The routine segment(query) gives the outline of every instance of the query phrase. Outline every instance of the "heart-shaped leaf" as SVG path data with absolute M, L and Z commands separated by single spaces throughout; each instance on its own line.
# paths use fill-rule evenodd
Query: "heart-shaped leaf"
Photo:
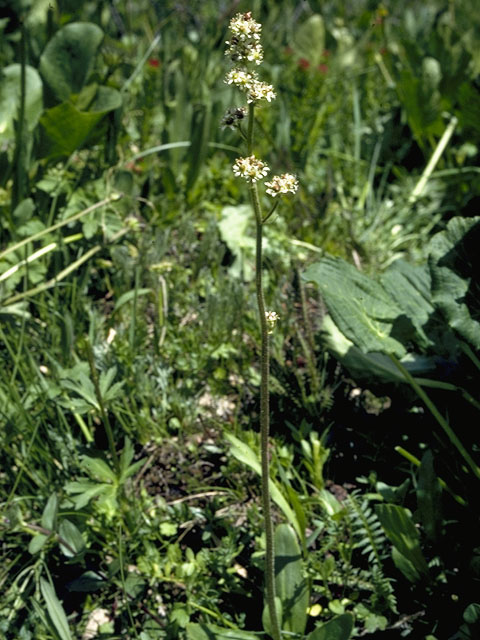
M 60 29 L 48 43 L 40 59 L 40 72 L 52 92 L 59 102 L 65 101 L 73 94 L 80 93 L 88 78 L 98 49 L 103 39 L 103 30 L 95 24 L 78 22 L 68 24 Z

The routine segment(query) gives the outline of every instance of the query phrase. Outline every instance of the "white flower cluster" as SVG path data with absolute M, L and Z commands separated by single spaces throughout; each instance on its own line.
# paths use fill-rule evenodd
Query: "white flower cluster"
M 268 166 L 262 161 L 256 158 L 255 155 L 243 158 L 237 158 L 232 168 L 235 176 L 244 178 L 250 182 L 255 182 L 264 178 L 270 170 Z
M 276 93 L 274 91 L 272 86 L 264 82 L 258 81 L 258 75 L 254 72 L 248 72 L 244 70 L 235 68 L 228 73 L 225 78 L 225 83 L 229 84 L 233 84 L 239 88 L 247 94 L 247 103 L 257 102 L 263 99 L 269 102 L 276 97 Z
M 257 73 L 252 67 L 261 63 L 263 59 L 263 50 L 260 43 L 261 25 L 252 18 L 251 12 L 237 14 L 231 19 L 229 27 L 232 36 L 226 43 L 227 47 L 226 55 L 237 65 L 225 75 L 225 83 L 239 88 L 246 96 L 247 103 L 251 104 L 263 101 L 271 102 L 277 96 L 272 86 L 260 80 Z M 234 176 L 245 178 L 248 182 L 254 183 L 265 178 L 270 170 L 268 166 L 254 155 L 242 158 L 237 158 L 233 167 Z M 298 182 L 295 176 L 286 173 L 279 176 L 274 176 L 271 181 L 266 183 L 267 193 L 272 197 L 290 192 L 295 193 L 298 188 Z M 246 135 L 241 128 L 240 121 L 248 115 L 245 107 L 237 107 L 232 109 L 228 109 L 221 122 L 223 127 L 239 127 L 245 139 Z M 269 320 L 267 315 L 267 321 L 274 325 L 276 318 Z M 274 206 L 265 220 L 269 217 L 274 210 Z
M 276 98 L 276 94 L 272 86 L 264 82 L 256 81 L 248 87 L 247 99 L 247 103 L 257 102 L 260 100 L 266 100 L 269 102 Z
M 246 13 L 238 13 L 231 21 L 229 26 L 232 36 L 230 40 L 226 42 L 227 47 L 226 54 L 233 62 L 244 61 L 253 62 L 258 65 L 263 61 L 263 49 L 259 42 L 261 30 L 261 25 L 252 19 L 251 12 Z
M 251 12 L 237 14 L 230 22 L 231 39 L 226 42 L 227 46 L 226 54 L 234 62 L 239 62 L 246 66 L 250 63 L 260 64 L 263 59 L 263 49 L 259 42 L 261 29 L 261 25 L 251 18 Z M 245 66 L 232 69 L 225 77 L 225 83 L 234 85 L 246 93 L 248 103 L 253 103 L 262 100 L 272 101 L 276 96 L 272 86 L 259 80 L 257 74 L 247 70 Z
M 295 176 L 291 174 L 286 173 L 279 176 L 277 175 L 273 176 L 271 181 L 265 183 L 266 187 L 267 187 L 266 192 L 273 197 L 274 197 L 280 194 L 285 194 L 289 192 L 294 193 L 298 190 L 298 181 Z
M 252 83 L 257 81 L 257 75 L 255 72 L 251 73 L 239 68 L 235 68 L 228 72 L 225 78 L 225 84 L 233 84 L 239 88 L 243 90 L 248 89 L 252 84 Z

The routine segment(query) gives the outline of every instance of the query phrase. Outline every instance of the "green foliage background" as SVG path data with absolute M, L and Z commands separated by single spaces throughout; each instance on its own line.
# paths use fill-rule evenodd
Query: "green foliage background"
M 412 2 L 239 2 L 92 2 L 0 0 L 0 189 L 0 586 L 0 636 L 23 639 L 78 638 L 89 628 L 100 638 L 205 638 L 205 625 L 218 625 L 218 637 L 247 638 L 262 632 L 262 577 L 264 542 L 260 516 L 258 465 L 258 335 L 253 285 L 254 263 L 251 213 L 245 188 L 230 170 L 240 150 L 238 133 L 220 127 L 221 117 L 240 97 L 222 81 L 227 67 L 223 51 L 229 19 L 238 11 L 250 11 L 263 26 L 263 78 L 274 85 L 278 99 L 258 113 L 256 151 L 275 171 L 296 173 L 302 186 L 296 197 L 283 201 L 266 231 L 265 259 L 268 306 L 282 317 L 272 339 L 272 459 L 276 517 L 296 530 L 304 569 L 292 568 L 296 583 L 305 578 L 310 593 L 305 634 L 351 633 L 352 637 L 475 638 L 478 634 L 479 529 L 475 467 L 478 463 L 478 290 L 474 279 L 478 230 L 480 111 L 480 19 L 475 0 Z M 392 352 L 419 381 L 472 461 L 472 466 L 391 362 Z M 410 320 L 385 348 L 377 339 L 402 314 Z M 362 322 L 378 328 L 375 341 Z M 295 605 L 305 609 L 305 591 Z M 94 628 L 99 609 L 106 614 Z

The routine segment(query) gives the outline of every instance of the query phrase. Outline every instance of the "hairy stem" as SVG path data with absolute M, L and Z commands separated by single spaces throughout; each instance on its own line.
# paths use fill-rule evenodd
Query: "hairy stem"
M 256 221 L 256 294 L 259 313 L 261 333 L 261 376 L 260 399 L 261 464 L 261 478 L 262 504 L 266 541 L 265 577 L 266 593 L 272 636 L 276 640 L 281 640 L 281 633 L 277 615 L 275 597 L 275 565 L 274 538 L 269 485 L 269 352 L 269 338 L 262 279 L 262 247 L 263 225 L 261 208 L 256 183 L 251 182 L 250 195 Z M 254 105 L 250 103 L 249 108 L 248 137 L 248 153 L 252 154 L 253 138 Z

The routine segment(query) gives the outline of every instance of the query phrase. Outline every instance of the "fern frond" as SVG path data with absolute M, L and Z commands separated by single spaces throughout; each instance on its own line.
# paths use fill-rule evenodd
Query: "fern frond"
M 348 499 L 344 502 L 350 517 L 353 538 L 355 541 L 354 548 L 361 550 L 362 555 L 366 555 L 370 566 L 368 572 L 371 583 L 372 593 L 371 598 L 372 608 L 379 613 L 389 610 L 395 613 L 397 612 L 397 603 L 392 584 L 393 580 L 383 573 L 383 561 L 389 554 L 389 544 L 377 515 L 369 504 L 369 500 L 364 496 L 360 496 L 358 491 L 349 494 Z
M 394 613 L 398 613 L 397 608 L 397 601 L 392 584 L 392 579 L 384 575 L 381 567 L 377 565 L 372 566 L 371 577 L 374 588 L 371 598 L 372 607 L 377 611 L 382 612 L 389 610 Z
M 348 497 L 348 509 L 351 519 L 353 536 L 356 541 L 355 548 L 360 549 L 362 554 L 367 556 L 369 562 L 381 566 L 383 560 L 387 555 L 384 550 L 386 546 L 386 538 L 380 522 L 377 516 L 369 504 L 368 499 L 364 498 L 361 501 L 357 500 L 358 492 L 352 492 Z

